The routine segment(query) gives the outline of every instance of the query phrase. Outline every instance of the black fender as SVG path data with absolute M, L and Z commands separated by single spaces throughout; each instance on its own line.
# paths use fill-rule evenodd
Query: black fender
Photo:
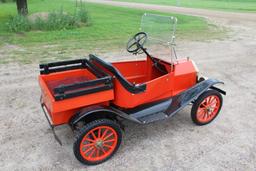
M 117 117 L 130 120 L 137 122 L 140 122 L 133 118 L 132 118 L 127 114 L 123 112 L 112 107 L 100 105 L 94 105 L 92 106 L 86 107 L 81 110 L 77 113 L 70 119 L 69 124 L 70 125 L 72 129 L 74 129 L 76 124 L 81 121 L 85 121 L 89 122 L 97 119 L 108 118 L 113 120 L 117 120 Z
M 214 86 L 212 86 L 209 88 L 215 90 L 224 95 L 226 95 L 226 91 L 223 90 Z
M 219 81 L 215 79 L 209 79 L 209 80 L 212 80 L 210 81 L 213 82 L 211 87 L 209 88 L 215 90 L 224 95 L 226 95 L 226 91 L 223 90 L 214 86 L 216 84 L 224 84 L 224 82 L 220 81 Z M 207 77 L 201 77 L 198 79 L 198 83 L 202 82 L 203 81 L 208 80 Z
M 226 92 L 214 86 L 214 85 L 219 84 L 224 84 L 224 82 L 214 79 L 206 79 L 208 80 L 204 80 L 196 84 L 196 85 L 189 89 L 177 95 L 172 98 L 172 102 L 171 104 L 165 112 L 166 113 L 170 116 L 171 115 L 173 115 L 182 109 L 187 105 L 197 99 L 201 94 L 210 89 L 212 89 L 216 90 L 225 95 L 226 95 Z

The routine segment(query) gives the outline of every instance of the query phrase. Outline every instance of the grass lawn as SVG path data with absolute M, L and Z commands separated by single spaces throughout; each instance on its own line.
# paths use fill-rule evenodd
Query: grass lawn
M 237 11 L 248 12 L 256 12 L 256 1 L 254 0 L 114 0 L 117 1 L 135 2 L 144 3 L 159 4 L 164 5 L 179 6 L 183 7 L 200 8 L 210 9 L 219 10 Z
M 17 52 L 16 56 L 22 53 L 26 53 L 23 55 L 32 56 L 49 55 L 50 51 L 59 51 L 59 48 L 67 54 L 70 53 L 66 51 L 73 51 L 76 49 L 85 49 L 92 52 L 96 49 L 103 49 L 108 50 L 115 48 L 124 48 L 125 43 L 129 37 L 139 31 L 140 22 L 142 14 L 151 11 L 140 10 L 102 5 L 98 5 L 89 3 L 83 3 L 89 12 L 92 25 L 70 30 L 50 31 L 33 31 L 21 33 L 10 33 L 7 29 L 6 23 L 11 15 L 16 15 L 16 7 L 14 3 L 8 3 L 6 4 L 0 4 L 0 47 L 3 47 L 7 45 L 14 45 L 27 48 L 29 52 Z M 220 31 L 215 27 L 207 23 L 207 21 L 202 18 L 175 14 L 167 14 L 176 16 L 178 18 L 177 37 L 184 39 L 205 39 L 213 37 L 220 34 Z M 30 14 L 37 12 L 41 12 L 59 10 L 60 8 L 69 13 L 75 12 L 75 2 L 67 0 L 29 0 L 28 5 Z M 40 53 L 33 53 L 37 46 Z M 37 57 L 27 57 L 28 61 Z M 0 60 L 5 57 L 0 56 Z M 54 47 L 51 49 L 47 48 L 49 47 Z M 47 47 L 45 49 L 41 47 Z

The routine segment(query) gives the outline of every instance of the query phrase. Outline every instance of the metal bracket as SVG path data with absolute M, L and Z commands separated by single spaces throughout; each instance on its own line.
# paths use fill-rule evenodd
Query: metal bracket
M 55 131 L 55 126 L 51 123 L 48 113 L 45 109 L 45 105 L 41 102 L 41 106 L 45 116 L 51 129 L 53 133 L 54 137 L 58 143 L 62 146 L 62 142 L 61 141 L 57 135 Z

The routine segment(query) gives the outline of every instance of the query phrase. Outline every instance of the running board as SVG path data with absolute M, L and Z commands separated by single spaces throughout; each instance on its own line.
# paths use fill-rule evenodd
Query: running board
M 168 115 L 163 112 L 158 112 L 160 113 L 156 113 L 149 115 L 143 117 L 137 118 L 141 123 L 145 124 L 161 120 L 163 120 L 169 117 Z

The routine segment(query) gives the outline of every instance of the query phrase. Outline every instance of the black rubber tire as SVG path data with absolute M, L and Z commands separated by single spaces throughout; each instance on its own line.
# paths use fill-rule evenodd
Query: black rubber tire
M 214 90 L 210 90 L 212 89 L 208 90 L 199 96 L 194 103 L 191 110 L 191 116 L 192 120 L 195 124 L 200 126 L 208 124 L 212 122 L 218 115 L 222 107 L 223 100 L 222 96 L 218 91 Z M 210 121 L 206 122 L 203 123 L 198 120 L 197 115 L 197 111 L 199 106 L 203 100 L 209 96 L 212 96 L 210 95 L 215 95 L 219 98 L 220 102 L 220 106 L 218 111 L 217 113 Z
M 75 138 L 75 140 L 73 146 L 73 151 L 76 158 L 82 163 L 88 165 L 96 165 L 104 162 L 111 158 L 116 152 L 118 149 L 121 143 L 122 139 L 122 131 L 119 125 L 115 122 L 111 120 L 107 119 L 98 119 L 100 120 L 95 120 L 83 126 L 78 132 Z M 113 128 L 116 132 L 118 136 L 117 144 L 114 150 L 109 156 L 102 160 L 93 162 L 91 161 L 89 161 L 83 158 L 80 153 L 80 144 L 84 136 L 91 130 L 99 126 L 109 126 Z

